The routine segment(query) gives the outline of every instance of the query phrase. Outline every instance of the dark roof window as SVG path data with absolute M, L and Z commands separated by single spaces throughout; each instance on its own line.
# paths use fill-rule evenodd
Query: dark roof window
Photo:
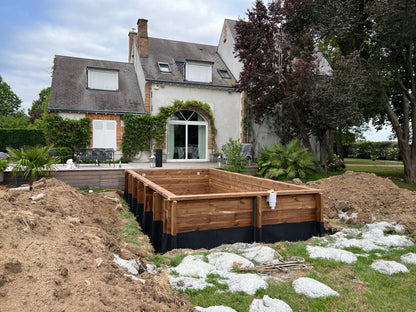
M 160 72 L 165 73 L 171 73 L 171 71 L 170 67 L 168 63 L 158 62 L 158 65 Z
M 228 70 L 224 69 L 218 69 L 218 72 L 220 76 L 224 79 L 231 79 L 231 76 Z

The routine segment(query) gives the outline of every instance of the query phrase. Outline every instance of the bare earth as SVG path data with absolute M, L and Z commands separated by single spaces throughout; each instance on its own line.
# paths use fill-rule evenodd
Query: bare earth
M 192 305 L 176 292 L 171 290 L 166 273 L 162 272 L 154 275 L 145 272 L 139 277 L 147 281 L 143 284 L 123 275 L 128 272 L 113 262 L 114 253 L 125 259 L 140 258 L 149 254 L 149 249 L 126 243 L 111 231 L 117 231 L 122 225 L 121 219 L 117 218 L 120 207 L 118 201 L 98 194 L 88 194 L 72 187 L 61 181 L 53 178 L 39 181 L 32 192 L 20 192 L 13 195 L 3 187 L 0 191 L 0 311 L 178 311 L 192 311 Z M 45 194 L 43 198 L 34 203 L 29 197 L 41 193 Z
M 117 198 L 94 193 L 89 194 L 72 187 L 61 181 L 53 179 L 43 179 L 36 183 L 32 192 L 23 192 L 13 193 L 4 186 L 0 186 L 0 311 L 192 311 L 192 306 L 186 298 L 171 290 L 166 272 L 160 272 L 154 275 L 144 272 L 139 277 L 145 280 L 145 284 L 124 276 L 127 271 L 113 262 L 114 253 L 125 259 L 140 259 L 145 262 L 151 252 L 148 248 L 125 243 L 116 233 L 123 227 L 123 220 L 117 217 L 121 208 Z M 325 208 L 324 212 L 326 228 L 333 231 L 343 226 L 338 221 L 338 212 L 358 213 L 357 220 L 342 220 L 351 223 L 368 223 L 372 220 L 400 221 L 409 232 L 416 232 L 416 193 L 398 188 L 390 181 L 371 174 L 347 172 L 343 175 L 308 183 L 310 187 L 323 189 L 325 193 Z M 28 197 L 43 193 L 44 197 L 35 203 Z
M 325 229 L 330 232 L 334 232 L 341 227 L 339 217 L 340 212 L 345 212 L 348 216 L 340 220 L 346 223 L 356 223 L 361 224 L 384 221 L 393 222 L 399 222 L 406 227 L 407 232 L 416 232 L 416 193 L 397 187 L 391 180 L 368 173 L 361 173 L 348 171 L 342 175 L 316 181 L 309 182 L 307 185 L 310 187 L 324 190 L 324 208 Z M 348 219 L 352 213 L 357 213 L 357 219 Z

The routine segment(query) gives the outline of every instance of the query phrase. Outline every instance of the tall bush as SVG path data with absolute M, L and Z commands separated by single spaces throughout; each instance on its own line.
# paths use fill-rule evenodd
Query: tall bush
M 304 178 L 308 175 L 317 171 L 318 164 L 313 155 L 308 153 L 307 149 L 301 147 L 299 140 L 292 140 L 286 145 L 281 146 L 277 143 L 265 148 L 264 150 L 260 152 L 258 163 L 259 170 L 258 175 L 276 180 L 299 178 Z
M 49 114 L 44 117 L 45 125 L 45 133 L 46 139 L 48 144 L 52 144 L 57 147 L 70 147 L 73 151 L 77 151 L 90 145 L 91 139 L 91 120 L 88 118 L 83 118 L 79 120 L 74 120 L 64 119 L 58 115 Z
M 345 150 L 345 156 L 349 158 L 358 158 L 367 159 L 376 158 L 382 160 L 402 160 L 399 147 L 397 142 L 388 141 L 382 142 L 366 142 L 358 142 L 350 144 L 344 146 Z
M 6 147 L 20 148 L 24 146 L 46 145 L 46 142 L 44 134 L 42 130 L 34 129 L 0 129 L 0 151 L 6 151 Z
M 224 166 L 224 170 L 234 172 L 247 172 L 248 168 L 248 162 L 246 158 L 242 154 L 242 145 L 239 139 L 234 141 L 231 137 L 229 140 L 226 144 L 224 144 L 222 148 L 225 156 L 226 162 Z

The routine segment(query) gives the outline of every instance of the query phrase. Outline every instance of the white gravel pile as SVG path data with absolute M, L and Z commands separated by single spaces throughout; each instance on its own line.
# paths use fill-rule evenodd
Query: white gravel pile
M 173 268 L 169 268 L 169 273 L 174 271 L 181 276 L 204 278 L 209 274 L 214 273 L 217 269 L 211 264 L 207 263 L 203 261 L 203 256 L 197 255 L 196 256 L 192 255 L 187 255 L 182 261 L 179 265 Z
M 381 273 L 391 275 L 397 273 L 403 272 L 404 273 L 409 273 L 409 271 L 406 266 L 395 261 L 377 260 L 372 263 L 371 268 Z
M 368 224 L 361 231 L 356 229 L 344 229 L 333 235 L 329 240 L 323 238 L 323 241 L 328 243 L 328 247 L 342 248 L 353 247 L 357 247 L 363 249 L 364 251 L 379 250 L 386 250 L 390 247 L 414 246 L 414 244 L 410 239 L 403 235 L 384 235 L 384 231 L 394 231 L 400 233 L 404 230 L 403 226 L 392 223 L 384 222 L 379 222 L 381 223 Z
M 254 264 L 250 261 L 243 257 L 232 253 L 224 252 L 213 252 L 207 256 L 209 263 L 215 266 L 216 270 L 225 271 L 232 271 L 234 267 L 245 268 L 254 267 Z
M 320 282 L 310 278 L 303 277 L 293 281 L 292 285 L 294 289 L 297 294 L 301 294 L 306 296 L 309 298 L 325 298 L 331 296 L 339 296 L 339 293 L 335 291 L 328 286 Z
M 251 305 L 250 304 L 249 312 L 291 312 L 293 311 L 289 305 L 283 301 L 282 300 L 270 298 L 270 297 L 266 295 L 261 299 L 254 299 Z
M 401 261 L 404 263 L 416 265 L 416 254 L 414 253 L 409 253 L 401 256 Z
M 357 257 L 354 253 L 347 251 L 334 248 L 330 247 L 327 248 L 318 246 L 307 246 L 307 250 L 311 258 L 314 259 L 321 258 L 326 259 L 330 259 L 350 264 L 355 262 L 357 261 Z

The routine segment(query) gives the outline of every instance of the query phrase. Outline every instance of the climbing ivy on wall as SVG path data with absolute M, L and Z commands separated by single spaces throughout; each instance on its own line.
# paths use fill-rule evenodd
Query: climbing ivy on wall
M 150 151 L 151 145 L 153 142 L 156 148 L 161 148 L 163 145 L 165 135 L 167 120 L 171 115 L 177 111 L 186 109 L 195 111 L 207 118 L 210 125 L 213 145 L 215 146 L 215 140 L 217 132 L 214 123 L 214 119 L 212 111 L 209 105 L 205 103 L 197 101 L 188 101 L 184 102 L 179 100 L 175 100 L 171 106 L 161 107 L 159 113 L 153 117 L 150 114 L 140 115 L 127 114 L 122 117 L 124 124 L 124 129 L 122 146 L 123 158 L 128 161 L 132 160 L 136 154 L 142 151 Z
M 70 148 L 74 151 L 78 151 L 79 149 L 84 148 L 90 145 L 91 139 L 91 129 L 90 124 L 91 122 L 89 118 L 83 118 L 79 120 L 75 120 L 63 119 L 61 116 L 52 114 L 45 114 L 44 120 L 45 126 L 45 136 L 48 144 L 52 144 L 56 147 L 66 147 Z

